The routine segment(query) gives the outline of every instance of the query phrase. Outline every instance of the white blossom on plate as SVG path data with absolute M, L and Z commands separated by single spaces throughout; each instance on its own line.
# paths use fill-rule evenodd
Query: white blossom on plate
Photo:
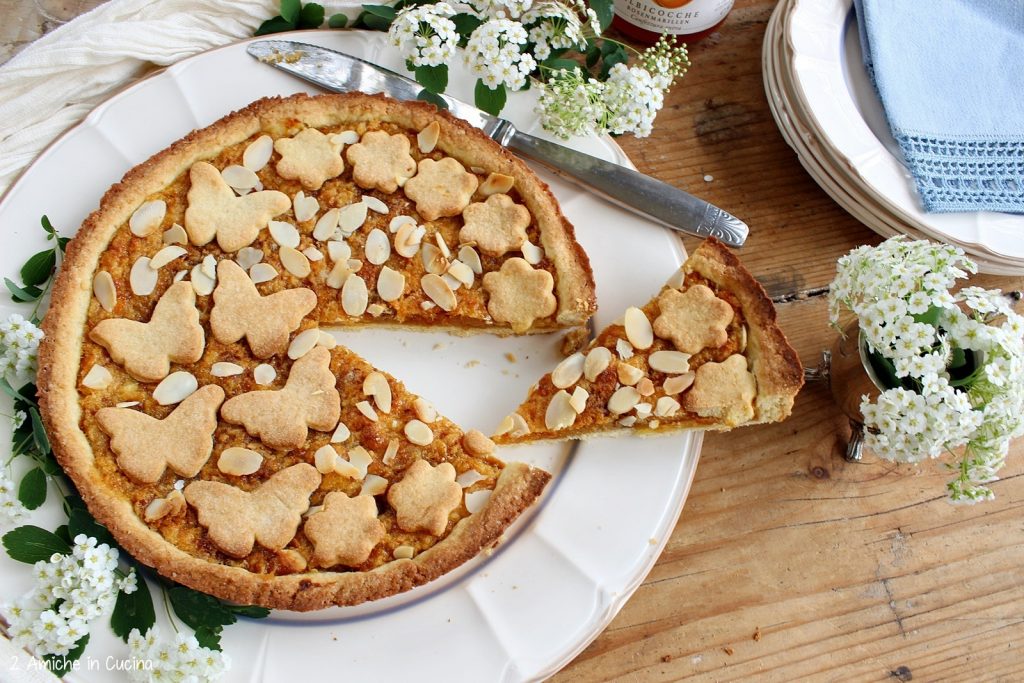
M 449 18 L 456 13 L 450 4 L 443 2 L 438 3 L 409 7 L 399 11 L 389 30 L 389 38 L 392 44 L 397 47 L 404 58 L 415 66 L 437 66 L 449 63 L 455 55 L 458 44 L 458 36 L 454 22 Z
M 173 641 L 163 640 L 158 627 L 153 626 L 143 635 L 136 628 L 130 632 L 128 642 L 131 665 L 127 669 L 130 680 L 145 683 L 161 681 L 185 681 L 204 683 L 219 679 L 230 666 L 230 658 L 224 653 L 201 646 L 193 635 L 180 632 L 176 633 Z

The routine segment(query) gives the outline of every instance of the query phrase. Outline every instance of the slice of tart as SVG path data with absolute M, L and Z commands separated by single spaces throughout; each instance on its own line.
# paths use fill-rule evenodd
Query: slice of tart
M 701 244 L 657 296 L 642 307 L 630 307 L 620 320 L 601 331 L 585 349 L 571 355 L 537 383 L 521 406 L 501 424 L 493 438 L 499 443 L 517 443 L 548 439 L 582 438 L 602 434 L 660 434 L 685 429 L 727 430 L 742 425 L 779 421 L 788 416 L 803 381 L 802 369 L 796 354 L 777 325 L 774 307 L 760 285 L 729 250 L 713 238 Z

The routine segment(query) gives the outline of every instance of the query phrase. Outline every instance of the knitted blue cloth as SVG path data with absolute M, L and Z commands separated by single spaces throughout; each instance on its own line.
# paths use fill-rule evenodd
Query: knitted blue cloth
M 927 212 L 985 211 L 1024 212 L 1024 0 L 854 0 L 866 65 L 883 104 L 892 132 L 899 144 Z

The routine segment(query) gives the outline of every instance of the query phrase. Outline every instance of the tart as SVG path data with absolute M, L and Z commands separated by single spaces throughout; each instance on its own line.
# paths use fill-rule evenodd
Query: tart
M 655 298 L 642 307 L 630 307 L 621 319 L 601 331 L 589 345 L 565 358 L 553 371 L 542 377 L 519 408 L 502 422 L 493 438 L 499 444 L 629 433 L 652 435 L 687 429 L 727 430 L 737 426 L 780 421 L 789 415 L 804 376 L 797 356 L 777 324 L 774 307 L 761 286 L 731 252 L 713 237 L 701 244 Z
M 465 433 L 397 381 L 338 344 L 321 326 L 393 325 L 459 332 L 530 333 L 583 325 L 595 308 L 590 265 L 546 186 L 523 164 L 477 131 L 428 105 L 357 94 L 262 100 L 190 135 L 131 171 L 105 197 L 71 243 L 54 291 L 40 351 L 39 402 L 56 455 L 94 514 L 132 555 L 171 579 L 231 601 L 303 611 L 382 598 L 430 581 L 496 543 L 507 526 L 540 495 L 549 474 L 494 457 L 494 443 L 478 431 Z

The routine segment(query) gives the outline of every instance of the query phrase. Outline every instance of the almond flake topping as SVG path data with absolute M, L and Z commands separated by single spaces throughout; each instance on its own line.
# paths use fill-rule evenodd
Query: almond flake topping
M 656 388 L 651 379 L 647 377 L 643 377 L 637 382 L 636 387 L 642 397 L 648 397 L 654 395 Z
M 120 408 L 127 408 L 134 407 L 140 405 L 140 401 L 124 401 L 116 404 L 115 403 L 115 407 Z
M 373 462 L 373 458 L 365 448 L 361 446 L 357 446 L 348 451 L 348 461 L 358 472 L 358 478 L 362 479 L 367 476 L 367 468 Z
M 180 490 L 174 488 L 166 497 L 153 499 L 147 506 L 144 512 L 144 518 L 146 522 L 154 522 L 170 515 L 175 515 L 184 511 L 186 506 L 186 502 L 184 497 Z
M 181 281 L 188 275 L 189 271 L 187 270 L 181 270 L 176 272 L 173 278 L 173 282 L 176 283 Z
M 420 152 L 424 154 L 428 154 L 433 151 L 438 141 L 440 133 L 440 127 L 437 121 L 433 121 L 417 134 L 417 141 Z
M 414 400 L 413 405 L 414 410 L 419 420 L 425 423 L 430 424 L 434 422 L 438 416 L 436 409 L 426 400 L 418 397 Z
M 364 400 L 356 403 L 355 405 L 356 409 L 368 419 L 373 422 L 377 422 L 379 418 L 374 408 L 370 404 L 370 403 Z
M 392 391 L 386 378 L 382 373 L 374 371 L 368 374 L 364 380 L 362 388 L 364 394 L 373 397 L 378 410 L 386 414 L 391 412 L 392 402 Z
M 174 223 L 169 229 L 164 232 L 163 237 L 163 244 L 187 244 L 188 239 L 187 234 L 182 226 L 176 223 Z
M 338 224 L 343 233 L 350 234 L 356 231 L 366 222 L 368 206 L 362 202 L 358 202 L 345 206 L 339 210 Z
M 420 420 L 412 420 L 406 423 L 403 431 L 410 442 L 416 445 L 422 446 L 426 446 L 433 442 L 434 436 L 429 426 Z
M 565 389 L 575 384 L 584 373 L 585 360 L 582 353 L 574 353 L 559 363 L 551 374 L 551 381 L 556 388 Z
M 500 436 L 505 434 L 511 432 L 514 427 L 514 421 L 512 415 L 507 415 L 495 430 L 492 436 Z
M 577 413 L 570 403 L 571 399 L 570 394 L 563 389 L 553 395 L 548 405 L 545 415 L 545 425 L 548 430 L 558 430 L 565 429 L 573 425 L 577 417 Z
M 399 228 L 395 238 L 395 251 L 401 256 L 405 258 L 411 258 L 415 257 L 419 250 L 426 231 L 425 226 L 419 226 L 414 223 L 404 223 Z
M 318 200 L 314 197 L 306 196 L 304 192 L 300 190 L 295 196 L 293 200 L 293 210 L 295 218 L 299 222 L 304 222 L 310 220 L 315 217 L 320 207 Z
M 652 369 L 668 374 L 679 374 L 689 372 L 689 360 L 692 355 L 676 351 L 665 350 L 652 353 L 649 358 L 649 364 Z
M 624 320 L 625 331 L 627 338 L 634 348 L 639 349 L 648 349 L 653 343 L 654 335 L 652 326 L 645 313 L 640 308 L 634 307 L 628 307 L 625 313 Z
M 481 432 L 472 428 L 464 434 L 462 440 L 462 446 L 472 455 L 480 456 L 493 454 L 495 447 L 494 442 Z
M 178 371 L 170 374 L 160 382 L 154 390 L 152 395 L 154 400 L 161 405 L 171 405 L 179 403 L 194 393 L 198 388 L 198 382 L 195 376 L 185 371 Z
M 442 255 L 446 260 L 451 258 L 451 252 L 443 236 L 440 232 L 436 232 L 434 236 L 437 245 Z
M 483 489 L 476 491 L 465 494 L 465 504 L 467 511 L 471 514 L 475 514 L 481 511 L 486 505 L 492 495 L 492 491 L 488 489 Z
M 652 407 L 650 403 L 641 402 L 643 403 L 637 403 L 635 407 L 636 416 L 640 419 L 645 419 L 650 416 L 652 411 Z
M 629 360 L 633 355 L 633 347 L 631 343 L 623 339 L 618 339 L 616 342 L 616 352 L 621 360 Z
M 390 256 L 391 248 L 390 242 L 386 233 L 378 228 L 373 228 L 367 236 L 365 244 L 365 252 L 366 258 L 372 265 L 380 265 L 386 262 Z
M 387 310 L 386 307 L 381 304 L 377 303 L 373 303 L 368 306 L 366 312 L 371 316 L 375 318 L 380 316 Z
M 514 177 L 498 173 L 491 173 L 481 185 L 479 189 L 480 193 L 486 196 L 502 193 L 506 193 L 512 189 L 515 181 Z
M 412 559 L 415 554 L 415 549 L 413 546 L 405 545 L 397 546 L 393 551 L 393 556 L 395 560 L 404 559 Z
M 474 271 L 467 265 L 459 260 L 451 261 L 447 273 L 460 283 L 468 288 L 474 284 L 475 278 Z
M 104 310 L 108 312 L 112 312 L 117 302 L 117 298 L 115 286 L 112 277 L 108 271 L 99 271 L 94 278 L 93 285 L 93 293 L 99 303 Z
M 156 270 L 176 259 L 186 254 L 187 250 L 180 246 L 176 245 L 169 245 L 156 252 L 149 262 L 149 267 Z
M 290 223 L 282 221 L 271 220 L 269 223 L 269 231 L 272 238 L 279 246 L 285 247 L 298 248 L 300 241 L 300 235 L 296 227 Z
M 623 385 L 632 386 L 636 385 L 644 376 L 643 370 L 624 362 L 617 365 L 617 375 L 618 379 Z
M 342 307 L 346 314 L 354 317 L 361 316 L 366 310 L 368 303 L 368 291 L 365 281 L 359 276 L 352 272 L 345 280 L 342 290 Z
M 608 368 L 612 360 L 612 355 L 609 349 L 602 347 L 596 347 L 587 354 L 584 366 L 584 375 L 587 380 L 592 382 L 596 380 L 598 376 Z
M 311 267 L 308 259 L 302 252 L 290 247 L 281 247 L 279 254 L 279 258 L 282 265 L 289 273 L 296 277 L 303 278 L 309 275 L 311 271 Z
M 288 348 L 287 353 L 288 357 L 295 360 L 305 355 L 310 351 L 318 344 L 320 337 L 320 331 L 316 328 L 312 328 L 304 331 L 295 336 Z
M 315 247 L 311 246 L 304 249 L 301 253 L 311 262 L 318 262 L 323 260 L 324 256 L 322 252 Z
M 338 223 L 341 209 L 333 208 L 327 211 L 317 220 L 312 235 L 314 239 L 322 241 L 330 239 L 334 234 L 338 227 Z
M 613 414 L 623 414 L 630 411 L 639 402 L 640 396 L 636 389 L 630 386 L 625 386 L 615 391 L 609 399 L 607 405 L 608 410 Z
M 211 294 L 215 288 L 216 284 L 216 279 L 207 275 L 203 269 L 202 263 L 196 265 L 191 269 L 190 279 L 196 294 L 202 296 L 207 296 Z
M 229 362 L 217 362 L 212 364 L 210 372 L 213 377 L 223 377 L 236 376 L 241 374 L 244 372 L 244 368 L 237 364 Z
M 241 447 L 230 447 L 221 452 L 217 462 L 218 469 L 223 473 L 235 476 L 243 476 L 253 474 L 259 470 L 263 462 L 263 456 L 255 451 Z
M 331 333 L 324 331 L 320 331 L 318 338 L 317 344 L 329 350 L 335 348 L 337 345 L 337 340 Z
M 263 169 L 269 161 L 272 155 L 273 149 L 273 139 L 268 135 L 262 135 L 245 148 L 243 155 L 242 165 L 247 169 L 253 172 L 257 172 Z
M 671 395 L 679 394 L 689 388 L 693 383 L 695 379 L 695 373 L 691 372 L 676 376 L 667 378 L 663 385 L 663 389 L 666 394 Z
M 336 462 L 341 460 L 340 456 L 331 445 L 327 444 L 319 448 L 314 454 L 314 464 L 317 470 L 322 474 L 327 474 L 335 472 L 336 468 Z
M 235 258 L 236 263 L 247 271 L 256 264 L 262 261 L 264 254 L 261 249 L 250 247 L 244 247 L 236 253 Z
M 382 457 L 382 461 L 384 464 L 389 466 L 393 464 L 394 459 L 397 455 L 399 448 L 399 443 L 398 439 L 391 439 L 388 444 Z
M 258 284 L 270 281 L 277 277 L 278 273 L 274 267 L 267 263 L 258 263 L 250 267 L 249 274 L 254 284 Z
M 389 231 L 393 234 L 397 232 L 402 226 L 407 224 L 416 225 L 416 221 L 411 216 L 405 215 L 398 215 L 389 221 Z
M 578 414 L 582 414 L 585 410 L 589 394 L 586 390 L 581 387 L 576 387 L 571 395 L 569 403 Z
M 99 364 L 94 364 L 86 375 L 82 378 L 82 385 L 88 388 L 97 390 L 106 388 L 113 380 L 112 374 L 103 366 Z
M 331 443 L 341 443 L 348 440 L 352 434 L 349 429 L 343 422 L 339 422 L 331 437 Z
M 429 242 L 425 242 L 422 246 L 420 253 L 423 266 L 427 273 L 439 275 L 443 274 L 448 268 L 448 263 L 440 249 L 440 248 Z
M 481 474 L 475 470 L 470 469 L 456 477 L 456 482 L 464 488 L 471 486 L 477 482 L 486 478 Z
M 272 366 L 264 363 L 256 366 L 253 371 L 254 380 L 256 384 L 263 386 L 271 384 L 275 379 L 277 375 L 276 369 Z
M 348 265 L 347 261 L 340 261 L 335 264 L 330 272 L 325 279 L 325 283 L 330 287 L 334 289 L 341 289 L 349 275 L 352 274 L 352 270 Z
M 400 298 L 404 293 L 406 280 L 403 274 L 385 265 L 380 271 L 377 282 L 377 292 L 381 299 L 386 302 L 393 302 Z
M 532 265 L 538 265 L 544 258 L 544 250 L 540 247 L 533 244 L 528 240 L 522 244 L 521 251 L 525 260 Z
M 255 172 L 249 169 L 239 165 L 231 165 L 221 170 L 221 175 L 223 179 L 230 187 L 238 192 L 254 189 L 260 181 Z
M 217 260 L 211 253 L 204 257 L 204 258 L 200 264 L 202 272 L 210 278 L 216 279 Z
M 370 210 L 380 214 L 387 214 L 390 210 L 386 203 L 379 199 L 371 195 L 364 195 L 361 200 L 367 207 Z
M 346 130 L 332 136 L 332 142 L 336 144 L 349 145 L 359 142 L 359 135 L 356 131 L 350 130 Z
M 364 479 L 360 493 L 360 495 L 365 495 L 374 496 L 383 494 L 387 490 L 388 480 L 377 475 L 369 474 Z
M 458 254 L 458 260 L 471 268 L 474 274 L 481 275 L 483 271 L 482 264 L 478 252 L 472 246 L 467 245 L 460 247 Z
M 327 242 L 328 251 L 328 255 L 333 262 L 347 262 L 351 257 L 351 247 L 347 242 L 338 240 L 332 240 Z
M 668 396 L 663 396 L 658 399 L 653 413 L 658 417 L 670 417 L 674 415 L 679 411 L 681 407 L 678 401 Z
M 153 200 L 142 204 L 139 208 L 135 210 L 129 220 L 129 229 L 135 236 L 142 237 L 146 237 L 160 226 L 166 215 L 166 203 L 162 200 Z
M 454 292 L 445 280 L 436 274 L 426 274 L 421 279 L 421 286 L 425 294 L 438 306 L 443 310 L 447 312 L 454 310 L 457 304 L 457 300 Z
M 131 288 L 134 294 L 141 296 L 146 296 L 152 293 L 156 286 L 158 278 L 158 273 L 150 267 L 151 260 L 147 257 L 139 257 L 132 266 L 130 273 L 129 280 Z

